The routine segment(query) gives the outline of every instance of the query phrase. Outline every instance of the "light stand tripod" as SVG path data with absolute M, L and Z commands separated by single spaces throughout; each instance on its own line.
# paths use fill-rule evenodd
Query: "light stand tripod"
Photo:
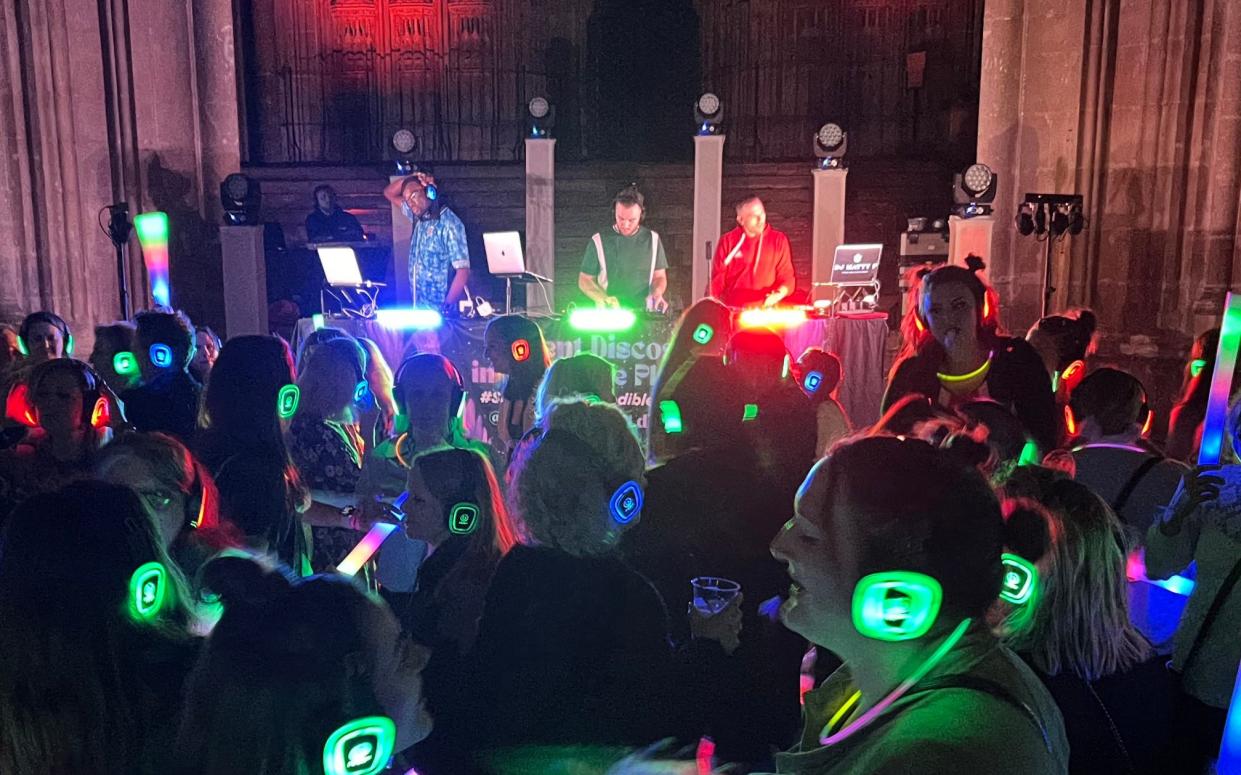
M 128 216 L 128 203 L 120 202 L 106 207 L 110 215 L 106 231 L 115 248 L 120 308 L 122 319 L 127 320 L 131 317 L 131 308 L 128 285 L 125 257 L 125 251 L 132 229 L 132 225 Z
M 1022 236 L 1034 234 L 1046 240 L 1046 247 L 1040 317 L 1046 317 L 1051 309 L 1051 301 L 1056 289 L 1053 285 L 1053 272 L 1054 268 L 1053 253 L 1055 245 L 1066 233 L 1074 235 L 1080 234 L 1085 224 L 1083 213 L 1083 197 L 1078 194 L 1048 194 L 1026 193 L 1015 219 L 1016 227 Z

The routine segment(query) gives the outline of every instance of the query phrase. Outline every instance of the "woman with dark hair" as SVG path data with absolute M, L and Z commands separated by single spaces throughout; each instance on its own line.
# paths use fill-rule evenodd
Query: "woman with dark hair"
M 194 658 L 196 643 L 188 633 L 189 618 L 181 576 L 172 564 L 138 496 L 126 488 L 97 482 L 80 482 L 57 492 L 35 496 L 14 510 L 0 541 L 0 694 L 0 772 L 28 775 L 166 773 L 182 683 Z
M 800 387 L 815 407 L 817 432 L 817 452 L 821 455 L 837 441 L 846 437 L 852 433 L 852 425 L 843 407 L 835 396 L 843 375 L 841 363 L 837 356 L 820 348 L 806 348 L 794 366 L 794 374 Z
M 503 447 L 510 456 L 516 444 L 534 424 L 535 404 L 535 393 L 550 363 L 550 356 L 541 330 L 535 321 L 516 315 L 506 315 L 493 319 L 487 326 L 484 342 L 484 353 L 497 373 L 506 375 L 501 387 L 503 399 L 500 409 L 500 420 L 498 424 L 498 436 Z
M 1026 660 L 1047 686 L 1063 714 L 1070 747 L 1069 772 L 1092 775 L 1110 773 L 1159 773 L 1172 771 L 1160 758 L 1169 739 L 1175 686 L 1162 658 L 1131 622 L 1126 585 L 1126 541 L 1123 527 L 1106 503 L 1090 489 L 1051 470 L 1035 466 L 1023 466 L 1013 471 L 1002 487 L 1007 497 L 1032 499 L 1051 512 L 1050 550 L 1037 564 L 1036 594 L 1027 604 L 999 604 L 1006 616 L 999 629 L 1007 645 Z
M 1179 398 L 1171 410 L 1165 450 L 1168 457 L 1190 464 L 1196 461 L 1219 342 L 1220 328 L 1212 328 L 1199 335 L 1195 340 L 1185 367 Z
M 910 291 L 913 303 L 902 324 L 905 345 L 890 373 L 882 405 L 885 412 L 902 396 L 921 393 L 946 408 L 976 398 L 990 398 L 1013 410 L 1043 451 L 1051 450 L 1058 443 L 1059 430 L 1049 378 L 1036 351 L 1026 341 L 1001 335 L 998 323 L 998 300 L 994 291 L 977 276 L 983 268 L 982 261 L 972 256 L 968 267 L 944 266 L 922 275 L 919 283 Z
M 133 354 L 135 349 L 136 329 L 135 325 L 127 320 L 106 325 L 96 326 L 94 330 L 95 340 L 89 359 L 90 364 L 109 386 L 113 390 L 119 393 L 138 386 L 140 380 L 140 375 L 137 369 L 137 361 Z M 132 367 L 122 374 L 117 371 L 118 360 L 116 356 L 121 353 L 129 353 L 131 358 L 122 360 L 122 364 L 131 363 Z
M 218 357 L 222 344 L 220 337 L 208 326 L 198 325 L 195 329 L 195 338 L 196 348 L 189 366 L 189 372 L 200 384 L 205 385 L 211 370 Z
M 0 452 L 0 525 L 9 511 L 21 501 L 33 494 L 52 491 L 69 482 L 87 475 L 101 447 L 111 439 L 112 427 L 123 423 L 119 401 L 89 365 L 66 357 L 39 362 L 29 373 L 27 380 L 11 389 L 6 408 L 8 417 L 26 427 L 24 436 L 13 448 Z
M 1064 773 L 1069 750 L 1060 713 L 1036 675 L 991 635 L 984 618 L 1001 591 L 1003 548 L 1017 539 L 1011 528 L 1027 520 L 1003 519 L 998 500 L 975 466 L 990 450 L 967 439 L 954 439 L 949 449 L 939 449 L 921 441 L 874 436 L 840 444 L 812 470 L 797 498 L 794 516 L 772 543 L 772 553 L 787 566 L 793 585 L 779 613 L 786 626 L 840 656 L 845 664 L 804 698 L 805 726 L 800 744 L 776 758 L 781 773 L 970 772 Z
M 337 574 L 294 580 L 280 570 L 266 568 L 250 557 L 221 556 L 203 567 L 203 587 L 219 596 L 224 611 L 190 677 L 174 752 L 175 765 L 165 771 L 185 775 L 237 775 L 241 773 L 288 773 L 325 775 L 325 759 L 335 764 L 327 773 L 387 771 L 388 759 L 426 736 L 432 723 L 421 701 L 420 672 L 427 659 L 425 650 L 400 637 L 397 622 L 385 604 Z
M 682 313 L 671 333 L 670 340 L 652 384 L 650 409 L 648 414 L 647 445 L 649 462 L 655 463 L 664 459 L 669 453 L 662 444 L 669 439 L 661 432 L 659 404 L 669 390 L 668 382 L 688 360 L 696 358 L 722 358 L 733 332 L 733 312 L 714 298 L 703 298 L 693 304 Z
M 667 456 L 647 472 L 646 500 L 641 521 L 622 536 L 620 547 L 627 563 L 652 583 L 673 613 L 679 613 L 691 600 L 691 578 L 716 575 L 739 583 L 750 601 L 768 601 L 787 588 L 787 576 L 765 548 L 770 536 L 792 515 L 792 497 L 773 486 L 758 463 L 758 450 L 746 439 L 744 415 L 745 393 L 737 373 L 719 359 L 706 356 L 686 361 L 667 385 L 652 434 L 662 437 Z M 798 669 L 806 649 L 804 640 L 777 624 L 755 604 L 741 608 L 742 627 L 735 659 L 738 663 L 707 710 L 710 732 L 722 761 L 769 768 L 771 747 L 785 748 L 793 741 L 798 725 Z M 682 642 L 690 636 L 690 622 L 676 615 L 669 620 L 672 636 Z
M 162 544 L 190 579 L 209 556 L 227 547 L 240 545 L 242 537 L 234 526 L 219 519 L 219 497 L 213 480 L 202 464 L 174 437 L 159 433 L 127 433 L 121 435 L 101 451 L 94 464 L 94 473 L 100 480 L 129 487 L 139 495 L 156 525 Z
M 310 494 L 288 452 L 284 435 L 284 422 L 295 413 L 299 398 L 292 358 L 287 344 L 279 337 L 252 335 L 231 338 L 222 349 L 204 394 L 200 430 L 195 439 L 195 452 L 214 478 L 220 497 L 219 514 L 238 528 L 252 548 L 277 554 L 283 562 L 304 573 L 310 573 L 306 544 L 299 515 L 310 507 Z
M 1061 315 L 1052 315 L 1041 318 L 1027 333 L 1026 339 L 1039 355 L 1047 372 L 1051 376 L 1052 388 L 1060 405 L 1066 403 L 1073 390 L 1085 376 L 1087 371 L 1086 358 L 1094 352 L 1094 337 L 1097 327 L 1097 318 L 1091 309 L 1080 309 Z

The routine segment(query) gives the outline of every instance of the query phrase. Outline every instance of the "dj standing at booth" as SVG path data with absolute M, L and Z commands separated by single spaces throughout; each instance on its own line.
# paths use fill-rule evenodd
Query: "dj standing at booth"
M 721 236 L 713 257 L 710 290 L 712 296 L 732 307 L 756 305 L 773 306 L 792 293 L 796 283 L 787 235 L 767 225 L 765 208 L 761 199 L 753 195 L 740 200 L 736 207 L 738 227 Z
M 470 265 L 465 227 L 459 217 L 449 208 L 440 206 L 434 177 L 421 171 L 412 175 L 395 180 L 385 188 L 384 195 L 392 203 L 400 206 L 403 212 L 413 223 L 409 252 L 409 278 L 415 306 L 455 310 L 458 301 L 465 297 Z
M 646 309 L 663 312 L 669 307 L 663 296 L 667 287 L 667 258 L 658 233 L 641 224 L 645 214 L 644 197 L 633 185 L 618 192 L 613 201 L 614 221 L 610 231 L 595 232 L 586 248 L 579 277 L 579 287 L 584 294 L 602 306 Z

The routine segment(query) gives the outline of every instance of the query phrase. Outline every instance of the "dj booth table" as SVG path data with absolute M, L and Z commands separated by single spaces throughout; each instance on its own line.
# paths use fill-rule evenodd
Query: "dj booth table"
M 374 341 L 394 370 L 405 357 L 420 352 L 437 352 L 449 357 L 462 373 L 469 396 L 464 418 L 469 435 L 491 443 L 496 436 L 501 398 L 499 390 L 500 379 L 485 359 L 483 341 L 487 319 L 449 319 L 436 331 L 406 331 L 387 328 L 371 320 L 328 317 L 321 324 Z M 566 318 L 536 318 L 554 359 L 591 351 L 616 365 L 616 387 L 618 403 L 642 430 L 646 428 L 651 388 L 676 321 L 659 317 L 639 318 L 639 323 L 627 332 L 602 334 L 581 332 L 570 328 Z M 887 332 L 886 315 L 873 315 L 810 320 L 782 334 L 795 358 L 808 347 L 818 346 L 838 354 L 845 374 L 837 396 L 857 428 L 877 420 L 885 380 L 884 355 Z M 300 319 L 293 340 L 294 350 L 316 328 L 313 318 Z

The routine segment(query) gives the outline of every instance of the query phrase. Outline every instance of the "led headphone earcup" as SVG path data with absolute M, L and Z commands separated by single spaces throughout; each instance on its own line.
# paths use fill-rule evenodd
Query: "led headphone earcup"
M 1144 403 L 1143 406 L 1145 415 L 1142 424 L 1141 437 L 1145 438 L 1148 437 L 1153 425 L 1154 415 L 1153 409 L 1148 404 Z
M 23 382 L 17 382 L 12 387 L 6 397 L 5 416 L 11 420 L 27 427 L 37 427 L 39 423 L 36 410 L 30 398 L 28 385 Z
M 1078 429 L 1078 425 L 1077 420 L 1070 404 L 1066 404 L 1064 408 L 1064 417 L 1066 430 L 1069 436 L 1076 436 Z
M 1071 393 L 1081 382 L 1085 376 L 1085 363 L 1081 360 L 1075 360 L 1067 366 L 1064 370 L 1060 372 L 1059 384 L 1065 386 L 1066 390 Z
M 91 409 L 90 420 L 91 427 L 97 429 L 108 427 L 111 422 L 111 414 L 110 403 L 105 396 L 100 395 L 95 401 Z
M 74 338 L 72 334 L 68 333 L 65 341 L 64 350 L 65 355 L 72 355 L 74 351 Z
M 28 345 L 24 336 L 19 335 L 17 338 L 18 345 L 18 349 L 21 355 L 27 357 L 31 354 Z
M 862 578 L 855 587 L 852 603 L 852 618 L 855 629 L 863 636 L 881 641 L 900 641 L 916 639 L 926 634 L 934 625 L 942 605 L 942 587 L 936 579 L 919 572 L 894 570 L 872 573 Z
M 478 529 L 480 518 L 480 510 L 477 504 L 470 502 L 459 502 L 452 505 L 446 513 L 447 526 L 450 532 L 455 535 L 470 535 Z
M 349 721 L 338 728 L 328 737 L 323 750 L 323 770 L 326 775 L 377 775 L 387 769 L 396 747 L 396 726 L 392 719 L 385 716 L 370 716 Z

